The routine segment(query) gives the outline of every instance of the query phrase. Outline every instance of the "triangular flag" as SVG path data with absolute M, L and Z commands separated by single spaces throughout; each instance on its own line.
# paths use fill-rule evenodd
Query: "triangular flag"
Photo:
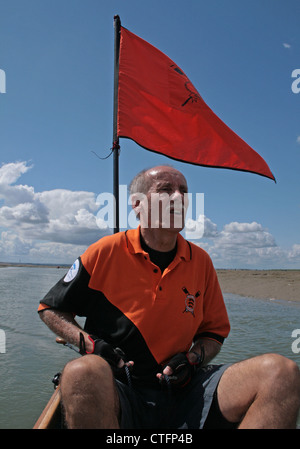
M 209 108 L 193 85 L 182 70 L 169 58 L 158 49 L 121 26 L 119 65 L 118 104 L 118 116 L 117 131 L 118 137 L 130 138 L 146 149 L 160 153 L 177 160 L 198 165 L 234 169 L 256 173 L 275 180 L 273 175 L 264 159 L 217 117 L 215 113 Z

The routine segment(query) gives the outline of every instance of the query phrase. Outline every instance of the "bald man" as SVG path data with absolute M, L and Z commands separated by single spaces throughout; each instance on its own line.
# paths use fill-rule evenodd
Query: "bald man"
M 70 362 L 65 366 L 61 379 L 61 390 L 67 428 L 141 429 L 146 428 L 198 429 L 203 428 L 295 428 L 300 399 L 300 382 L 299 369 L 293 361 L 276 354 L 266 354 L 231 365 L 212 364 L 230 330 L 229 320 L 216 273 L 210 258 L 206 252 L 181 236 L 187 207 L 187 182 L 182 173 L 170 166 L 158 166 L 140 172 L 132 181 L 130 187 L 132 206 L 141 223 L 137 228 L 105 237 L 89 247 L 75 262 L 65 277 L 58 282 L 41 301 L 39 311 L 41 318 L 57 335 L 78 346 L 82 356 Z M 87 317 L 83 330 L 74 319 L 75 315 Z

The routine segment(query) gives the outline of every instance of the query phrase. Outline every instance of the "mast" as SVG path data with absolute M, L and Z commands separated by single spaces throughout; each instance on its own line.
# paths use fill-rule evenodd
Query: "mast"
M 114 19 L 114 86 L 113 109 L 113 144 L 112 148 L 113 154 L 113 192 L 115 200 L 114 219 L 114 233 L 119 232 L 119 151 L 120 153 L 119 139 L 117 131 L 118 107 L 118 93 L 119 71 L 119 58 L 120 42 L 121 22 L 119 16 L 115 14 Z

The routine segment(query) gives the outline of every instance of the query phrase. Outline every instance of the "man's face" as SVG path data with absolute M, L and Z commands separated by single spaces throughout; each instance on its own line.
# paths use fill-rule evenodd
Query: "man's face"
M 140 203 L 140 221 L 142 227 L 165 229 L 173 230 L 179 232 L 184 226 L 185 215 L 188 205 L 187 191 L 188 191 L 186 180 L 180 172 L 170 167 L 155 167 L 144 174 L 148 177 L 150 187 L 148 192 Z

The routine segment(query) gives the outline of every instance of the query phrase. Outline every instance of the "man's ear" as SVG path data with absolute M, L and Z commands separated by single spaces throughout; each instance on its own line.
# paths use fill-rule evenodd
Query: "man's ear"
M 139 213 L 140 199 L 138 194 L 131 194 L 130 197 L 132 209 L 133 209 L 135 213 L 137 218 L 139 219 Z

